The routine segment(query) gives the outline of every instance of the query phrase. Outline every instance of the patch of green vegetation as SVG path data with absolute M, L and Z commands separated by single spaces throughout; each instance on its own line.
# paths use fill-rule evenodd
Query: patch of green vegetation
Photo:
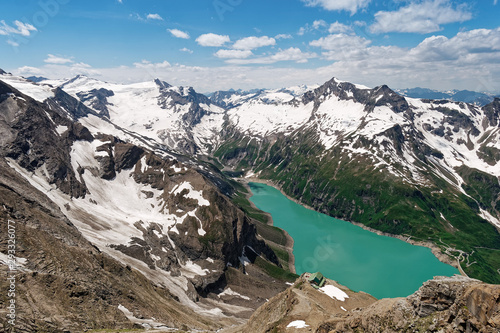
M 258 221 L 263 223 L 267 223 L 269 219 L 267 214 L 251 205 L 251 204 L 244 194 L 240 192 L 239 192 L 232 196 L 232 201 L 250 217 Z
M 275 246 L 270 246 L 273 251 L 274 251 L 278 258 L 284 261 L 284 262 L 288 262 L 289 260 L 289 256 L 288 251 L 285 250 L 287 249 L 277 247 Z
M 500 187 L 499 180 L 495 177 L 475 169 L 468 168 L 464 166 L 457 170 L 465 181 L 465 182 L 462 186 L 466 193 L 475 199 L 481 208 L 490 211 L 494 208 L 497 202 L 500 201 Z
M 276 279 L 289 282 L 294 282 L 299 276 L 290 272 L 287 271 L 265 260 L 260 257 L 257 257 L 254 263 L 254 264 L 262 269 L 270 276 Z
M 474 253 L 469 258 L 470 263 L 477 261 L 477 263 L 467 267 L 462 266 L 465 271 L 469 276 L 473 276 L 478 275 L 480 280 L 485 281 L 498 281 L 500 277 L 500 250 L 496 249 L 476 248 Z
M 272 245 L 268 243 L 268 246 L 271 248 L 278 258 L 279 262 L 283 268 L 287 271 L 290 271 L 289 262 L 289 254 L 287 250 L 283 247 L 280 247 Z
M 287 239 L 283 230 L 277 227 L 272 226 L 260 223 L 258 223 L 254 226 L 256 226 L 258 234 L 266 240 L 267 240 L 279 245 L 286 246 L 287 242 Z

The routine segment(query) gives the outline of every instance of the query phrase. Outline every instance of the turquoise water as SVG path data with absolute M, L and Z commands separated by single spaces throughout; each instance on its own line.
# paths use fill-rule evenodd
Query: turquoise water
M 364 291 L 378 298 L 395 297 L 405 297 L 416 291 L 424 282 L 436 276 L 451 276 L 459 273 L 457 269 L 438 260 L 428 248 L 412 245 L 395 238 L 377 235 L 352 224 L 308 209 L 286 198 L 279 190 L 263 184 L 249 183 L 253 195 L 250 200 L 260 209 L 271 214 L 275 225 L 287 231 L 294 240 L 293 250 L 297 274 L 320 271 L 327 277 L 340 283 L 355 291 Z

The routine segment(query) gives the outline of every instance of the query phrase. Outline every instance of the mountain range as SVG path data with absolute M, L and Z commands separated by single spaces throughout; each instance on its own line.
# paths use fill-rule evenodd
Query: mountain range
M 424 88 L 418 88 L 400 89 L 394 90 L 404 96 L 415 98 L 429 99 L 440 100 L 445 99 L 454 101 L 459 102 L 464 102 L 478 105 L 483 106 L 493 102 L 495 96 L 491 94 L 484 93 L 466 90 L 461 90 L 441 91 Z
M 489 283 L 500 283 L 498 252 L 500 248 L 500 98 L 484 106 L 460 102 L 403 97 L 385 85 L 373 88 L 332 79 L 320 86 L 269 90 L 216 92 L 207 97 L 190 87 L 173 86 L 161 80 L 125 85 L 108 83 L 81 75 L 69 80 L 42 80 L 38 83 L 0 71 L 0 151 L 2 220 L 18 221 L 19 297 L 19 312 L 31 314 L 22 318 L 21 331 L 51 331 L 134 326 L 212 330 L 243 323 L 259 307 L 297 278 L 289 269 L 290 244 L 282 231 L 267 224 L 267 217 L 249 204 L 244 187 L 236 181 L 237 177 L 258 178 L 269 181 L 291 197 L 323 213 L 431 247 L 439 258 L 460 267 L 470 276 Z M 6 261 L 7 234 L 2 235 L 2 262 Z

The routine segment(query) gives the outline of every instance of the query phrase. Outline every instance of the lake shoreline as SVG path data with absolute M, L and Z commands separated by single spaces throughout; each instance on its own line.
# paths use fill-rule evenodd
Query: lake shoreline
M 385 236 L 398 239 L 412 245 L 429 248 L 434 256 L 440 261 L 445 264 L 447 264 L 459 270 L 462 275 L 467 276 L 461 267 L 458 261 L 441 252 L 441 250 L 434 242 L 418 241 L 413 240 L 409 237 L 387 233 L 376 229 L 371 228 L 361 223 L 347 220 L 345 221 L 381 236 Z M 244 184 L 248 189 L 248 183 L 252 182 L 264 184 L 272 187 L 280 191 L 286 198 L 310 210 L 320 213 L 315 209 L 286 194 L 281 187 L 272 181 L 251 177 L 247 178 L 236 178 L 239 182 Z M 292 251 L 293 249 L 293 239 L 286 231 L 282 229 L 287 236 L 287 239 L 290 238 L 292 242 Z M 293 263 L 294 271 L 296 266 Z M 256 206 L 249 200 L 254 207 Z M 270 217 L 271 221 L 272 224 L 272 217 Z M 250 198 L 251 194 L 247 197 Z M 287 245 L 288 247 L 288 240 Z
M 288 265 L 290 272 L 296 274 L 295 259 L 293 252 L 294 240 L 285 229 L 280 228 L 283 232 L 286 238 L 286 245 L 284 246 L 289 256 Z M 246 197 L 253 208 L 261 210 L 250 200 L 253 194 L 248 184 L 250 182 L 258 182 L 253 180 L 247 181 L 244 179 L 237 178 L 236 180 L 244 186 L 248 191 Z M 268 218 L 268 222 L 267 225 L 274 226 L 274 222 L 271 214 L 263 211 Z

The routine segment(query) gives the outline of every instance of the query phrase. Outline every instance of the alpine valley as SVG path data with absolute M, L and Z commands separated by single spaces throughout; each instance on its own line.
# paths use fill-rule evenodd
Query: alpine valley
M 15 225 L 17 267 L 16 294 L 16 332 L 75 332 L 108 329 L 154 328 L 165 331 L 228 332 L 300 332 L 297 320 L 305 320 L 316 332 L 362 332 L 439 331 L 496 332 L 500 327 L 500 286 L 500 250 L 500 98 L 484 106 L 459 102 L 404 97 L 384 85 L 372 88 L 332 79 L 320 86 L 250 91 L 219 91 L 206 96 L 190 87 L 175 87 L 159 79 L 130 85 L 107 83 L 81 75 L 69 80 L 30 80 L 0 71 L 0 218 L 3 226 L 0 241 L 1 288 L 8 291 L 9 258 L 7 225 Z M 293 273 L 290 263 L 291 245 L 283 231 L 269 224 L 268 216 L 250 204 L 247 189 L 239 180 L 268 181 L 292 198 L 320 212 L 433 249 L 439 259 L 460 268 L 468 277 L 439 278 L 428 282 L 409 298 L 377 301 L 368 294 L 352 292 L 330 280 L 330 287 L 344 290 L 348 299 L 345 303 L 317 292 Z M 1 294 L 0 326 L 7 329 L 7 295 Z

